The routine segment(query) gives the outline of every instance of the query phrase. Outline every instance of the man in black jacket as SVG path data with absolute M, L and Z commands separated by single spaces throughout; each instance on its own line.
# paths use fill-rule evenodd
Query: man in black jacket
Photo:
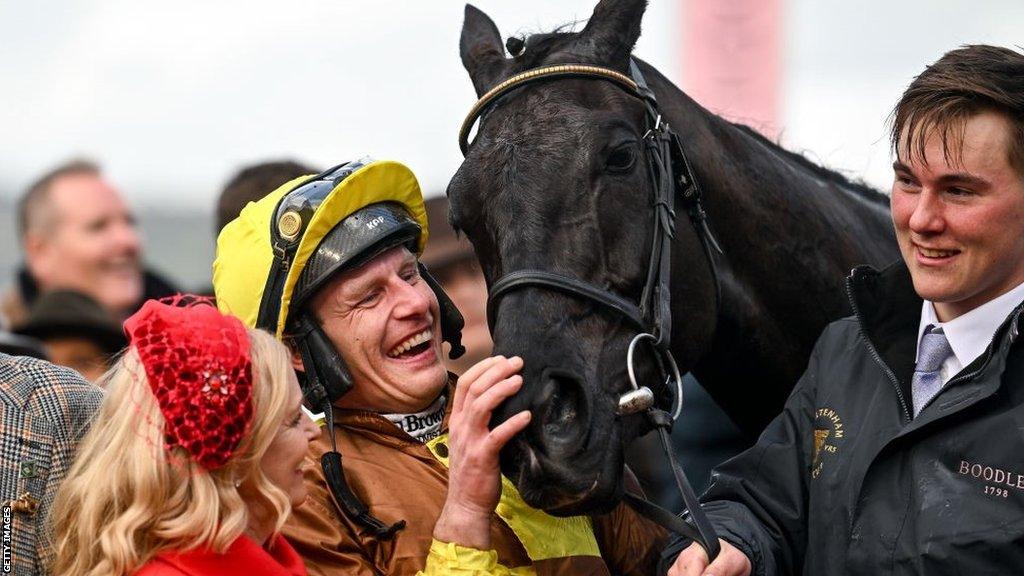
M 882 574 L 1012 574 L 1024 570 L 1024 350 L 1018 341 L 1024 297 L 1024 54 L 990 46 L 969 46 L 947 53 L 912 82 L 895 108 L 892 139 L 897 158 L 891 199 L 892 217 L 904 260 L 879 272 L 864 266 L 853 271 L 846 286 L 855 315 L 827 326 L 784 410 L 765 431 L 756 446 L 719 468 L 704 499 L 705 508 L 723 541 L 723 552 L 710 566 L 701 548 L 691 544 L 677 557 L 669 575 Z

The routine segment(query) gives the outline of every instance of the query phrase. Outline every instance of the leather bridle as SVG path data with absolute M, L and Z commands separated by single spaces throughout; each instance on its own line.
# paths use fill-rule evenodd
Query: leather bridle
M 609 68 L 580 64 L 570 64 L 541 67 L 512 76 L 485 93 L 472 108 L 460 128 L 459 145 L 464 155 L 468 153 L 470 131 L 475 123 L 488 112 L 496 101 L 527 84 L 566 78 L 596 79 L 610 82 L 642 102 L 645 108 L 645 129 L 643 141 L 649 175 L 654 190 L 652 206 L 654 231 L 651 255 L 639 303 L 634 303 L 614 293 L 576 278 L 546 270 L 522 269 L 509 272 L 494 281 L 490 288 L 487 314 L 492 327 L 501 297 L 517 289 L 535 287 L 558 291 L 599 305 L 623 318 L 638 331 L 627 350 L 627 370 L 633 390 L 620 397 L 618 412 L 621 416 L 644 411 L 658 432 L 677 485 L 687 509 L 682 518 L 640 497 L 627 493 L 623 498 L 637 511 L 668 529 L 698 541 L 712 559 L 720 552 L 717 536 L 701 509 L 697 498 L 673 456 L 669 433 L 682 408 L 682 382 L 669 348 L 671 333 L 670 252 L 675 233 L 676 200 L 685 208 L 701 242 L 715 286 L 715 308 L 720 300 L 720 290 L 712 250 L 722 252 L 709 227 L 700 189 L 678 137 L 661 117 L 654 93 L 648 86 L 636 62 L 630 58 L 630 77 Z M 650 388 L 637 384 L 633 363 L 635 347 L 643 341 L 651 341 L 659 369 L 675 384 L 676 400 L 671 414 L 656 407 Z

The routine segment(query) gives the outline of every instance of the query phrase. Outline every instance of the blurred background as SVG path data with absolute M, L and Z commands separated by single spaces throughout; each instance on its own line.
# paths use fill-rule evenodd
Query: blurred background
M 145 299 L 184 290 L 209 293 L 218 205 L 221 220 L 230 219 L 248 199 L 263 195 L 289 179 L 365 155 L 401 160 L 415 170 L 430 201 L 431 239 L 423 258 L 467 318 L 463 341 L 470 353 L 449 367 L 459 373 L 491 348 L 485 317 L 486 287 L 467 242 L 445 227 L 445 186 L 462 161 L 456 141 L 458 127 L 476 97 L 457 53 L 464 4 L 454 1 L 230 0 L 157 3 L 128 1 L 0 0 L 0 87 L 0 348 L 43 356 L 97 379 L 124 343 L 119 323 Z M 891 107 L 912 78 L 944 53 L 968 42 L 1012 46 L 1024 36 L 1024 1 L 919 0 L 842 2 L 829 0 L 650 0 L 636 54 L 655 66 L 708 109 L 750 125 L 787 148 L 885 192 L 892 176 L 886 123 Z M 675 450 L 698 491 L 707 484 L 710 468 L 750 443 L 689 376 L 684 382 L 687 415 L 673 431 Z M 507 38 L 564 27 L 582 28 L 597 0 L 476 0 Z M 649 493 L 674 510 L 681 504 L 651 436 L 634 443 L 626 457 Z M 46 172 L 77 157 L 93 160 L 103 168 L 76 164 L 41 192 L 23 257 L 15 219 L 16 200 Z M 239 169 L 279 159 L 304 164 L 278 163 L 239 175 Z
M 207 285 L 214 244 L 213 206 L 221 188 L 240 166 L 270 159 L 293 158 L 317 167 L 364 155 L 402 160 L 414 169 L 428 195 L 440 195 L 461 161 L 455 131 L 475 96 L 460 63 L 457 49 L 464 3 L 455 1 L 231 0 L 158 3 L 123 0 L 42 0 L 31 2 L 1 0 L 0 5 L 0 84 L 3 88 L 0 129 L 0 279 L 8 279 L 20 260 L 12 213 L 14 200 L 39 174 L 74 156 L 98 161 L 138 216 L 149 264 L 186 288 Z M 707 107 L 750 124 L 814 160 L 884 190 L 890 178 L 885 119 L 909 79 L 944 52 L 964 43 L 1016 44 L 1024 37 L 1024 1 L 919 0 L 843 2 L 824 0 L 651 0 L 636 54 L 655 65 Z M 575 22 L 581 27 L 592 11 L 594 0 L 477 0 L 476 5 L 493 18 L 504 36 L 527 34 Z

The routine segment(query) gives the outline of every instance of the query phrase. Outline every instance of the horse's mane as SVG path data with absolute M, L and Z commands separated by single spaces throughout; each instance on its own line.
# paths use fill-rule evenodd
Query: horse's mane
M 852 180 L 840 173 L 827 168 L 820 165 L 801 154 L 786 149 L 766 137 L 749 126 L 729 121 L 730 125 L 801 167 L 827 182 L 835 184 L 856 194 L 864 199 L 888 206 L 889 198 L 883 193 L 859 180 Z
M 840 173 L 822 166 L 800 154 L 783 148 L 747 125 L 731 122 L 727 122 L 769 149 L 819 178 L 847 190 L 865 200 L 888 207 L 890 199 L 881 192 L 859 180 L 852 180 Z M 571 22 L 562 25 L 549 32 L 525 35 L 524 48 L 521 54 L 513 59 L 515 72 L 520 72 L 541 66 L 549 55 L 568 44 L 577 33 L 573 30 L 580 22 Z
M 529 34 L 523 38 L 525 46 L 521 54 L 513 59 L 516 72 L 541 66 L 550 53 L 567 44 L 577 34 L 573 30 L 578 23 L 571 22 L 562 25 L 550 32 Z

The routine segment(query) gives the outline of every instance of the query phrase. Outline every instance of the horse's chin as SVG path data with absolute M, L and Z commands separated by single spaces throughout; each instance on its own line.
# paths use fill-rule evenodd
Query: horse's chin
M 599 514 L 608 512 L 620 502 L 622 494 L 621 477 L 619 481 L 607 482 L 598 479 L 589 490 L 582 494 L 559 500 L 553 500 L 547 505 L 534 506 L 540 508 L 552 516 L 565 517 L 592 514 Z
M 590 476 L 582 478 L 577 473 L 569 474 L 570 470 L 561 466 L 548 464 L 538 459 L 529 447 L 523 450 L 524 457 L 508 476 L 515 484 L 525 502 L 531 507 L 542 510 L 554 516 L 564 517 L 608 512 L 620 502 L 622 495 L 622 463 L 620 458 L 606 457 L 600 470 Z

